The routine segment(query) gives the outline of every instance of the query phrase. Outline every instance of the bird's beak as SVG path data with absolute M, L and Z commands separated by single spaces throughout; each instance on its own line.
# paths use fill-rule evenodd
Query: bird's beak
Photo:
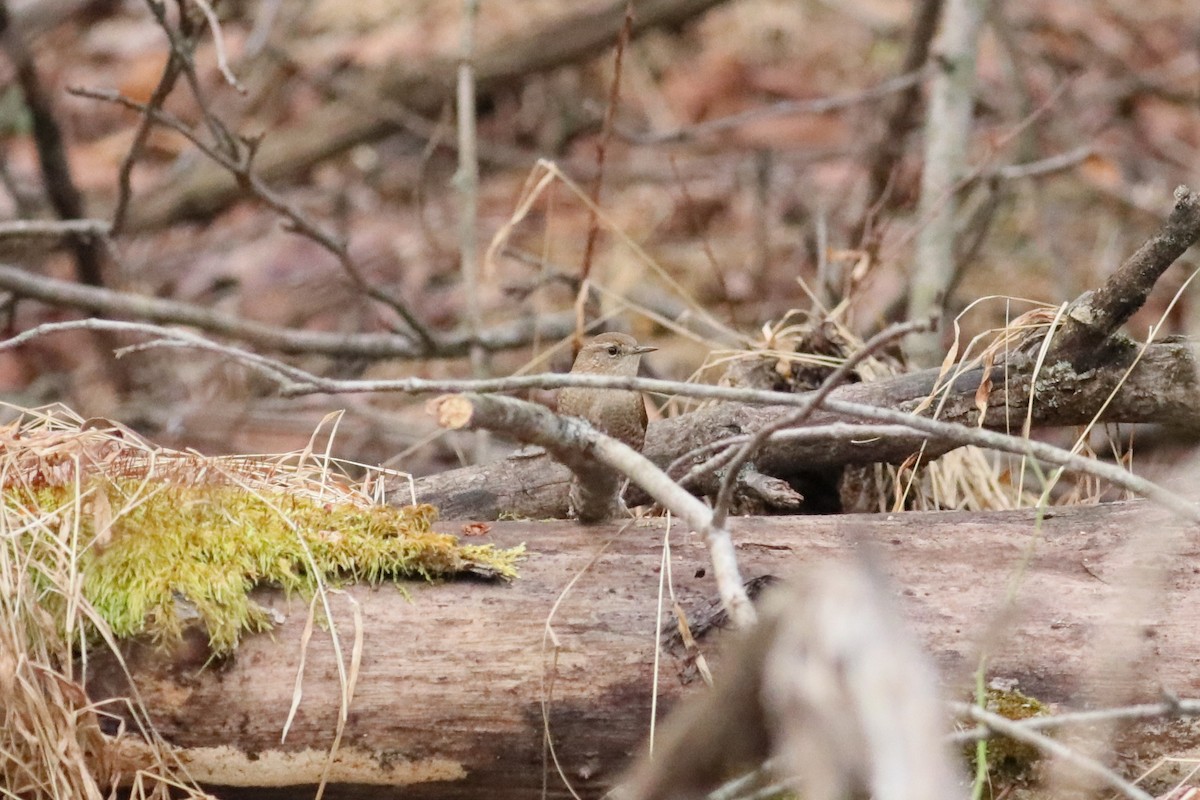
M 631 350 L 632 354 L 638 355 L 651 352 L 658 350 L 658 348 L 653 346 L 638 346 Z

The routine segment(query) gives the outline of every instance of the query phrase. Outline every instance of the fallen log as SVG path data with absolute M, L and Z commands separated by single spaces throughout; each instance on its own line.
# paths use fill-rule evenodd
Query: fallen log
M 487 541 L 530 548 L 519 579 L 511 585 L 471 582 L 372 588 L 356 585 L 330 597 L 345 669 L 350 670 L 356 634 L 361 637 L 361 661 L 338 755 L 330 767 L 327 797 L 518 798 L 547 789 L 547 797 L 569 797 L 564 778 L 583 798 L 600 796 L 643 745 L 648 728 L 659 625 L 670 629 L 671 609 L 657 610 L 665 521 L 586 527 L 567 522 L 506 522 L 493 525 Z M 1042 702 L 1076 706 L 1101 699 L 1156 699 L 1164 688 L 1185 697 L 1198 695 L 1200 531 L 1142 502 L 1053 509 L 1039 525 L 1033 511 L 733 519 L 732 525 L 744 575 L 785 577 L 804 564 L 848 556 L 870 543 L 920 641 L 934 654 L 950 696 L 967 698 L 982 647 L 989 653 L 988 678 L 1007 680 Z M 225 797 L 291 796 L 318 783 L 339 722 L 339 660 L 328 633 L 317 631 L 301 660 L 309 603 L 264 589 L 257 598 L 281 616 L 274 634 L 247 637 L 233 657 L 212 665 L 200 641 L 166 652 L 149 645 L 129 646 L 125 657 L 153 721 L 191 774 Z M 704 546 L 678 527 L 670 533 L 673 587 L 705 657 L 713 661 L 720 622 Z M 660 709 L 701 686 L 693 660 L 672 636 L 665 634 L 658 686 Z M 1127 731 L 1128 741 L 1200 753 L 1200 729 L 1185 720 Z M 91 658 L 88 689 L 96 700 L 129 692 L 114 659 Z M 303 663 L 303 695 L 285 741 L 280 742 Z
M 1039 359 L 1030 353 L 1042 344 L 1036 333 L 1003 350 L 1001 363 L 977 367 L 960 366 L 943 375 L 941 370 L 925 370 L 867 384 L 841 386 L 806 422 L 810 427 L 836 422 L 861 422 L 861 418 L 836 407 L 838 401 L 935 416 L 942 421 L 1009 431 L 1048 426 L 1089 425 L 1095 422 L 1149 422 L 1191 432 L 1200 431 L 1200 418 L 1194 402 L 1198 385 L 1195 352 L 1184 342 L 1137 345 L 1115 332 L 1148 297 L 1157 278 L 1200 237 L 1200 201 L 1186 186 L 1176 188 L 1172 211 L 1163 226 L 1094 292 L 1085 292 L 1067 309 L 1064 337 L 1052 336 L 1047 358 Z M 418 481 L 417 497 L 438 507 L 448 516 L 496 518 L 501 512 L 539 518 L 565 515 L 566 470 L 545 460 L 527 459 L 469 468 Z M 930 460 L 962 444 L 959 440 L 936 439 L 924 433 L 891 431 L 887 436 L 840 435 L 802 440 L 771 440 L 757 451 L 752 467 L 760 474 L 783 480 L 836 470 L 850 464 L 901 463 L 918 453 Z M 648 429 L 643 453 L 662 467 L 681 462 L 686 470 L 696 452 L 734 435 L 751 435 L 791 412 L 789 408 L 726 403 L 657 423 Z M 720 477 L 711 471 L 688 487 L 697 493 L 714 494 Z M 395 502 L 406 503 L 411 487 L 404 485 L 392 493 Z M 637 504 L 647 499 L 635 491 L 627 499 Z
M 1200 389 L 1193 346 L 1183 341 L 1150 345 L 1135 363 L 1128 357 L 1082 373 L 1064 362 L 1045 365 L 1032 381 L 1032 360 L 1020 357 L 990 370 L 992 389 L 987 396 L 983 428 L 1019 432 L 1028 413 L 1032 427 L 1086 425 L 1096 418 L 1102 422 L 1151 423 L 1168 426 L 1178 434 L 1200 432 L 1200 409 L 1194 401 Z M 502 461 L 458 469 L 416 480 L 417 500 L 438 506 L 444 517 L 496 519 L 502 513 L 535 518 L 565 517 L 570 471 L 548 458 L 521 454 Z M 763 473 L 784 479 L 837 469 L 850 464 L 901 463 L 923 447 L 924 458 L 932 459 L 958 446 L 955 442 L 937 440 L 915 431 L 883 438 L 838 437 L 768 441 L 755 459 L 755 467 Z M 643 454 L 663 468 L 690 452 L 730 436 L 752 433 L 795 408 L 724 403 L 649 425 Z M 925 370 L 875 382 L 846 385 L 832 392 L 830 399 L 914 412 L 940 384 L 938 370 Z M 981 422 L 976 397 L 985 370 L 976 367 L 954 378 L 943 400 L 923 412 L 940 420 L 974 426 Z M 808 420 L 808 426 L 860 421 L 846 415 L 819 411 Z M 410 503 L 412 493 L 407 482 L 397 485 L 391 494 L 393 502 Z M 712 475 L 692 488 L 703 493 L 715 492 L 716 480 Z M 628 499 L 636 503 L 646 499 L 635 491 Z

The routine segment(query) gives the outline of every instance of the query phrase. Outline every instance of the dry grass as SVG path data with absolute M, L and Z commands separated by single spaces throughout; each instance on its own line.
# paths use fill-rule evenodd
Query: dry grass
M 132 796 L 202 796 L 153 731 L 135 696 L 122 718 L 138 720 L 142 730 L 125 732 L 117 719 L 91 703 L 83 686 L 89 655 L 98 646 L 120 655 L 120 635 L 149 634 L 168 641 L 182 631 L 181 608 L 197 610 L 215 652 L 234 647 L 240 634 L 270 625 L 245 595 L 257 583 L 279 584 L 314 596 L 314 609 L 323 607 L 326 585 L 344 575 L 375 581 L 407 575 L 432 577 L 467 570 L 509 578 L 519 551 L 495 551 L 489 546 L 460 546 L 453 537 L 431 532 L 432 508 L 389 509 L 376 502 L 383 476 L 377 469 L 352 482 L 344 466 L 314 448 L 280 457 L 213 458 L 157 448 L 113 423 L 82 420 L 61 406 L 30 411 L 11 409 L 19 416 L 0 430 L 0 678 L 0 794 L 25 798 L 101 798 L 116 790 Z

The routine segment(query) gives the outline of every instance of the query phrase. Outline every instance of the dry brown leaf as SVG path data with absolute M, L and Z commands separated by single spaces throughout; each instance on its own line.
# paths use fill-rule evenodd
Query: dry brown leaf
M 984 353 L 982 368 L 983 376 L 979 386 L 976 391 L 974 400 L 975 406 L 979 413 L 978 427 L 982 428 L 984 423 L 989 399 L 993 385 L 991 374 L 993 363 L 994 351 L 990 350 Z
M 486 535 L 490 532 L 492 527 L 489 523 L 483 522 L 472 522 L 463 525 L 461 532 L 464 537 L 481 536 Z

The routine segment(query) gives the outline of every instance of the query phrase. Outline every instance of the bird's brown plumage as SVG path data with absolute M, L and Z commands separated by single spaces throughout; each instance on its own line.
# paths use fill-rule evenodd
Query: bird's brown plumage
M 643 447 L 647 420 L 646 408 L 640 391 L 568 387 L 560 391 L 558 403 L 559 413 L 584 419 L 601 431 L 640 451 Z M 574 374 L 636 376 L 642 354 L 657 349 L 638 345 L 634 337 L 619 333 L 604 333 L 588 341 L 580 351 L 570 371 Z
M 560 391 L 558 405 L 559 414 L 582 418 L 599 430 L 640 452 L 644 443 L 647 420 L 646 407 L 639 391 L 626 390 L 566 387 Z M 636 376 L 641 355 L 656 348 L 640 346 L 632 336 L 616 333 L 598 335 L 586 343 L 579 353 L 571 370 L 572 374 Z M 590 474 L 586 485 L 577 477 L 572 480 L 569 493 L 570 508 L 581 522 L 588 523 L 603 521 L 620 512 L 625 506 L 620 497 L 621 476 L 613 470 L 601 470 Z

